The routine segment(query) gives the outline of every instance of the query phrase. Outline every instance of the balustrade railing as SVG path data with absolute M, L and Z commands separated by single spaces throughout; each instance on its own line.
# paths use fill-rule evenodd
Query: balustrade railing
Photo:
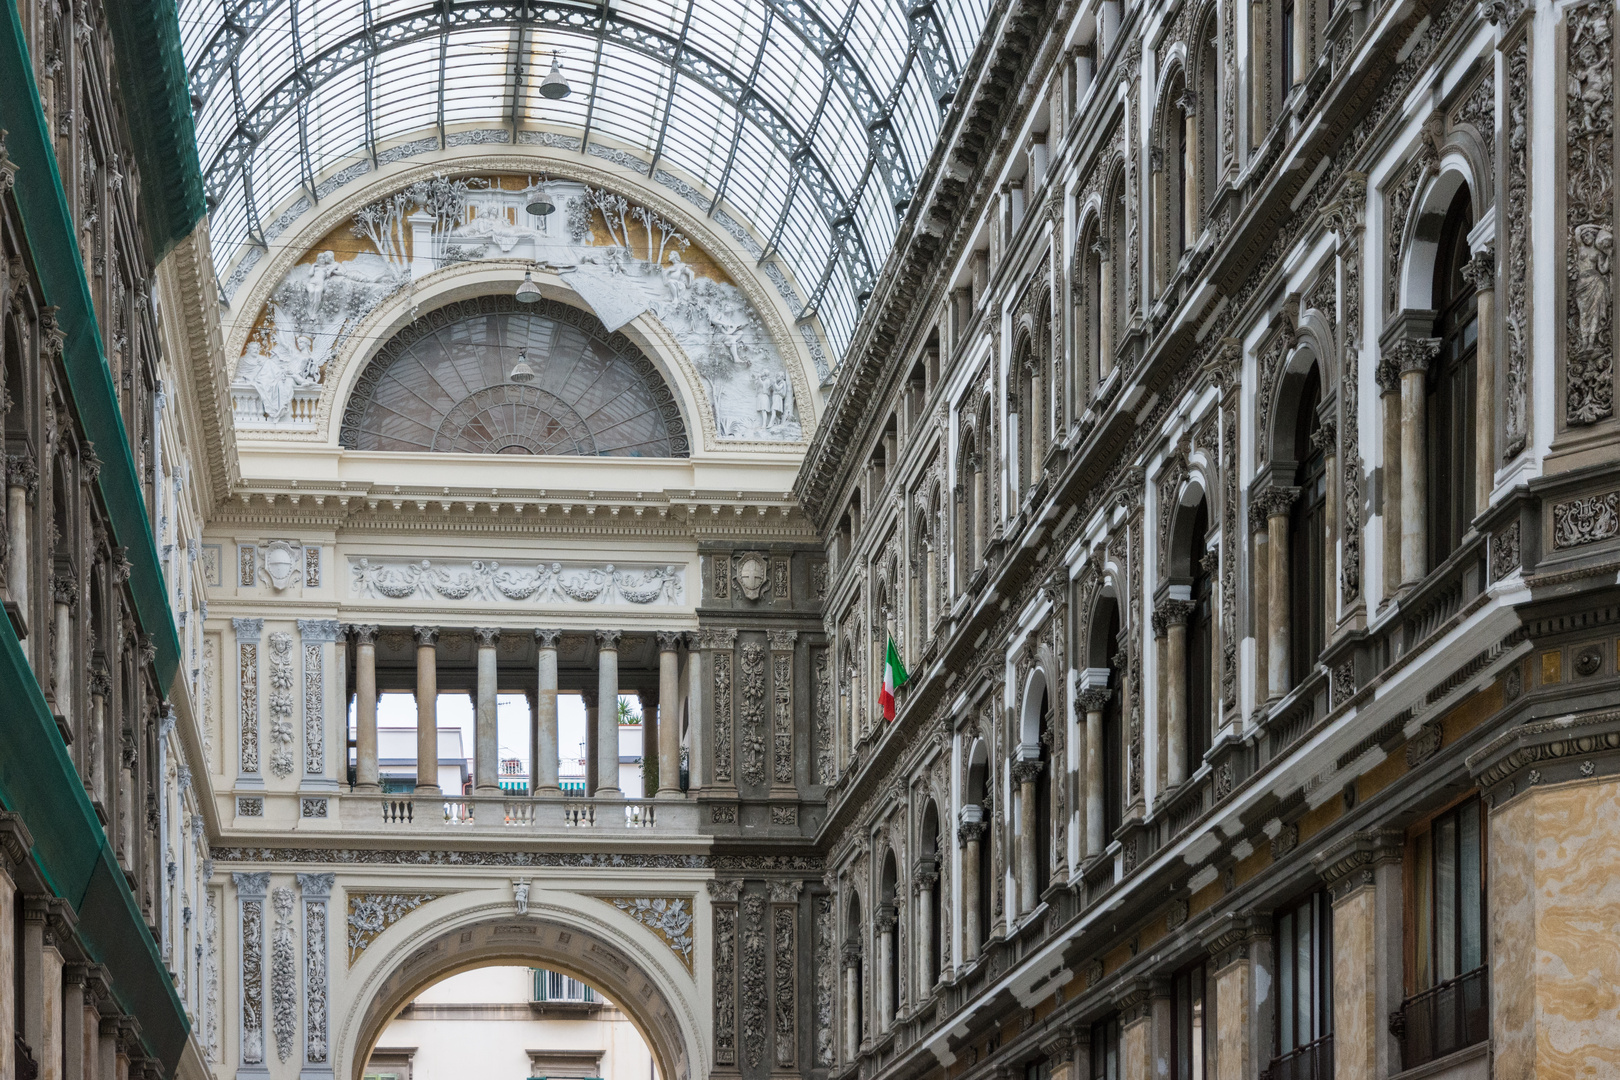
M 392 795 L 381 797 L 353 794 L 345 796 L 345 804 L 353 808 L 357 803 L 372 802 L 383 827 L 390 830 L 407 829 L 414 831 L 441 828 L 492 830 L 566 828 L 593 828 L 658 829 L 662 824 L 664 831 L 696 831 L 697 810 L 694 804 L 674 803 L 661 806 L 644 799 L 602 800 L 574 797 L 542 798 L 518 797 L 461 797 L 426 800 L 413 796 Z M 371 812 L 362 811 L 350 820 L 365 820 Z
M 1270 1065 L 1260 1073 L 1260 1080 L 1333 1080 L 1333 1038 L 1330 1034 L 1273 1059 Z
M 1489 1036 L 1488 966 L 1481 966 L 1407 999 L 1389 1018 L 1390 1032 L 1400 1041 L 1402 1068 L 1410 1069 L 1486 1040 Z

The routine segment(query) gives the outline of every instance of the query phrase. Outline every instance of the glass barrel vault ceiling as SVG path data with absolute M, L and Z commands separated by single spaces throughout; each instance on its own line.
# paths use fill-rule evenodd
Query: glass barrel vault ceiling
M 472 2 L 468 0 L 180 0 L 180 18 L 211 220 L 213 255 L 222 275 L 253 249 L 275 243 L 278 229 L 265 227 L 295 201 L 330 193 L 334 174 L 365 171 L 400 144 L 431 138 L 430 150 L 476 127 L 481 141 L 563 144 L 579 152 L 631 151 L 645 175 L 677 169 L 688 199 L 712 215 L 722 199 L 746 221 L 764 255 L 784 262 L 798 282 L 803 317 L 818 314 L 835 355 L 847 344 L 862 302 L 895 237 L 898 215 L 932 149 L 944 109 L 987 18 L 991 0 L 656 0 Z M 555 54 L 574 90 L 563 101 L 542 98 L 537 89 Z

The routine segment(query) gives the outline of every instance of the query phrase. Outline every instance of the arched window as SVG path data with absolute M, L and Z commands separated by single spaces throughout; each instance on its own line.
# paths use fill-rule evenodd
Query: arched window
M 1189 207 L 1189 181 L 1195 169 L 1190 159 L 1192 147 L 1189 137 L 1186 89 L 1183 75 L 1178 71 L 1167 85 L 1155 146 L 1153 188 L 1157 220 L 1154 276 L 1155 294 L 1161 293 L 1175 283 L 1180 260 L 1192 241 L 1191 232 L 1194 222 L 1194 213 Z
M 845 998 L 845 1061 L 851 1061 L 857 1056 L 865 1029 L 864 1001 L 866 996 L 864 953 L 863 942 L 866 929 L 859 892 L 852 890 L 849 896 L 846 926 L 844 963 L 846 967 Z
M 1300 491 L 1290 510 L 1288 545 L 1289 573 L 1289 686 L 1296 686 L 1309 676 L 1325 644 L 1326 600 L 1326 477 L 1324 451 L 1316 437 L 1321 425 L 1318 413 L 1321 395 L 1319 371 L 1314 365 L 1301 386 L 1293 443 L 1293 459 L 1298 463 L 1293 481 Z
M 1094 395 L 1112 367 L 1105 358 L 1103 330 L 1104 298 L 1104 258 L 1105 246 L 1098 230 L 1098 221 L 1094 219 L 1084 228 L 1078 254 L 1080 292 L 1077 313 L 1077 370 L 1083 374 L 1084 382 L 1076 380 L 1079 385 L 1088 387 Z M 1082 396 L 1078 408 L 1083 408 L 1086 403 Z
M 1437 312 L 1435 335 L 1441 342 L 1440 352 L 1430 363 L 1427 381 L 1426 409 L 1428 529 L 1428 568 L 1441 565 L 1458 547 L 1475 513 L 1475 407 L 1477 351 L 1477 296 L 1463 273 L 1472 256 L 1467 238 L 1473 224 L 1469 190 L 1465 184 L 1456 192 L 1444 219 L 1436 261 L 1432 303 Z
M 1192 607 L 1188 617 L 1185 675 L 1187 775 L 1191 775 L 1209 749 L 1213 727 L 1212 692 L 1213 635 L 1212 576 L 1205 563 L 1209 522 L 1207 502 L 1200 502 L 1194 518 L 1191 533 L 1190 568 L 1192 573 L 1190 595 Z
M 981 951 L 991 926 L 992 892 L 996 884 L 993 879 L 992 860 L 993 806 L 990 798 L 987 749 L 981 739 L 975 742 L 970 752 L 965 805 L 976 806 L 981 809 L 985 826 L 977 844 L 976 869 L 977 888 L 975 896 L 963 896 L 963 906 L 972 905 L 975 910 L 978 933 L 977 943 L 967 943 L 976 946 L 976 951 L 966 958 L 970 961 Z
M 1216 18 L 1212 12 L 1194 39 L 1196 54 L 1196 95 L 1191 101 L 1197 139 L 1195 181 L 1198 210 L 1196 235 L 1208 221 L 1214 202 L 1221 161 L 1221 104 L 1219 98 L 1221 83 L 1219 32 Z
M 1108 296 L 1109 300 L 1104 349 L 1108 371 L 1116 364 L 1124 342 L 1124 331 L 1129 317 L 1130 301 L 1128 290 L 1129 275 L 1125 263 L 1129 257 L 1126 223 L 1127 210 L 1124 178 L 1122 168 L 1115 180 L 1110 196 L 1105 202 L 1108 217 L 1107 258 Z
M 654 366 L 623 333 L 609 333 L 594 315 L 555 301 L 543 300 L 521 309 L 511 297 L 484 297 L 453 303 L 428 315 L 400 332 L 377 353 L 360 376 L 345 411 L 340 443 L 350 449 L 512 454 L 650 457 L 689 457 L 684 424 L 676 400 Z
M 899 1008 L 899 950 L 897 946 L 898 876 L 894 854 L 892 850 L 886 853 L 880 879 L 880 905 L 877 913 L 880 947 L 880 983 L 878 989 L 878 1015 L 881 1029 L 887 1032 L 892 1025 Z
M 920 978 L 919 1002 L 929 996 L 938 980 L 944 949 L 940 871 L 944 862 L 939 847 L 940 820 L 936 803 L 931 798 L 925 806 L 919 838 L 919 858 L 930 868 L 934 876 L 932 885 L 926 885 L 923 891 L 923 925 L 918 934 L 927 933 L 927 939 L 920 942 L 918 974 Z
M 1016 438 L 1016 480 L 1013 488 L 1021 495 L 1032 488 L 1034 473 L 1037 467 L 1037 448 L 1040 407 L 1038 403 L 1040 375 L 1036 356 L 1030 338 L 1024 337 L 1015 354 L 1014 374 L 1017 388 L 1015 396 L 1009 403 L 1010 419 Z
M 965 590 L 977 566 L 980 504 L 979 497 L 980 488 L 978 443 L 976 433 L 970 432 L 965 438 L 959 465 L 959 480 L 957 490 L 957 502 L 959 525 L 956 558 L 958 590 Z
M 914 659 L 920 655 L 927 642 L 930 620 L 930 612 L 932 576 L 932 546 L 929 514 L 924 510 L 916 515 L 913 542 L 912 571 L 911 577 L 913 584 L 913 612 L 912 653 Z

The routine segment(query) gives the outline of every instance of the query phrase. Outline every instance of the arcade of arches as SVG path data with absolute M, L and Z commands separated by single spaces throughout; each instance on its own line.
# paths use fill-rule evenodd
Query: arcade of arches
M 359 1080 L 425 989 L 487 967 L 538 969 L 611 1000 L 663 1079 L 1389 1080 L 1602 1076 L 1620 1073 L 1620 898 L 1620 422 L 1616 416 L 1613 0 L 863 2 L 474 0 L 20 0 L 0 13 L 0 701 L 0 1080 Z

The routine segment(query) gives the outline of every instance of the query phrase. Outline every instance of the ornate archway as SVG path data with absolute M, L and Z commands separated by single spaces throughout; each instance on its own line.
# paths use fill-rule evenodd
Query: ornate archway
M 541 901 L 520 916 L 507 904 L 483 904 L 436 923 L 402 941 L 357 988 L 356 1006 L 337 1035 L 341 1059 L 347 1062 L 351 1080 L 361 1080 L 366 1062 L 389 1022 L 426 988 L 450 976 L 476 968 L 507 964 L 541 967 L 571 976 L 600 990 L 627 1015 L 651 1051 L 659 1076 L 672 1080 L 692 1080 L 707 1073 L 707 1055 L 698 1044 L 699 1022 L 690 1001 L 682 1001 L 667 972 L 605 923 L 583 920 L 577 912 Z

